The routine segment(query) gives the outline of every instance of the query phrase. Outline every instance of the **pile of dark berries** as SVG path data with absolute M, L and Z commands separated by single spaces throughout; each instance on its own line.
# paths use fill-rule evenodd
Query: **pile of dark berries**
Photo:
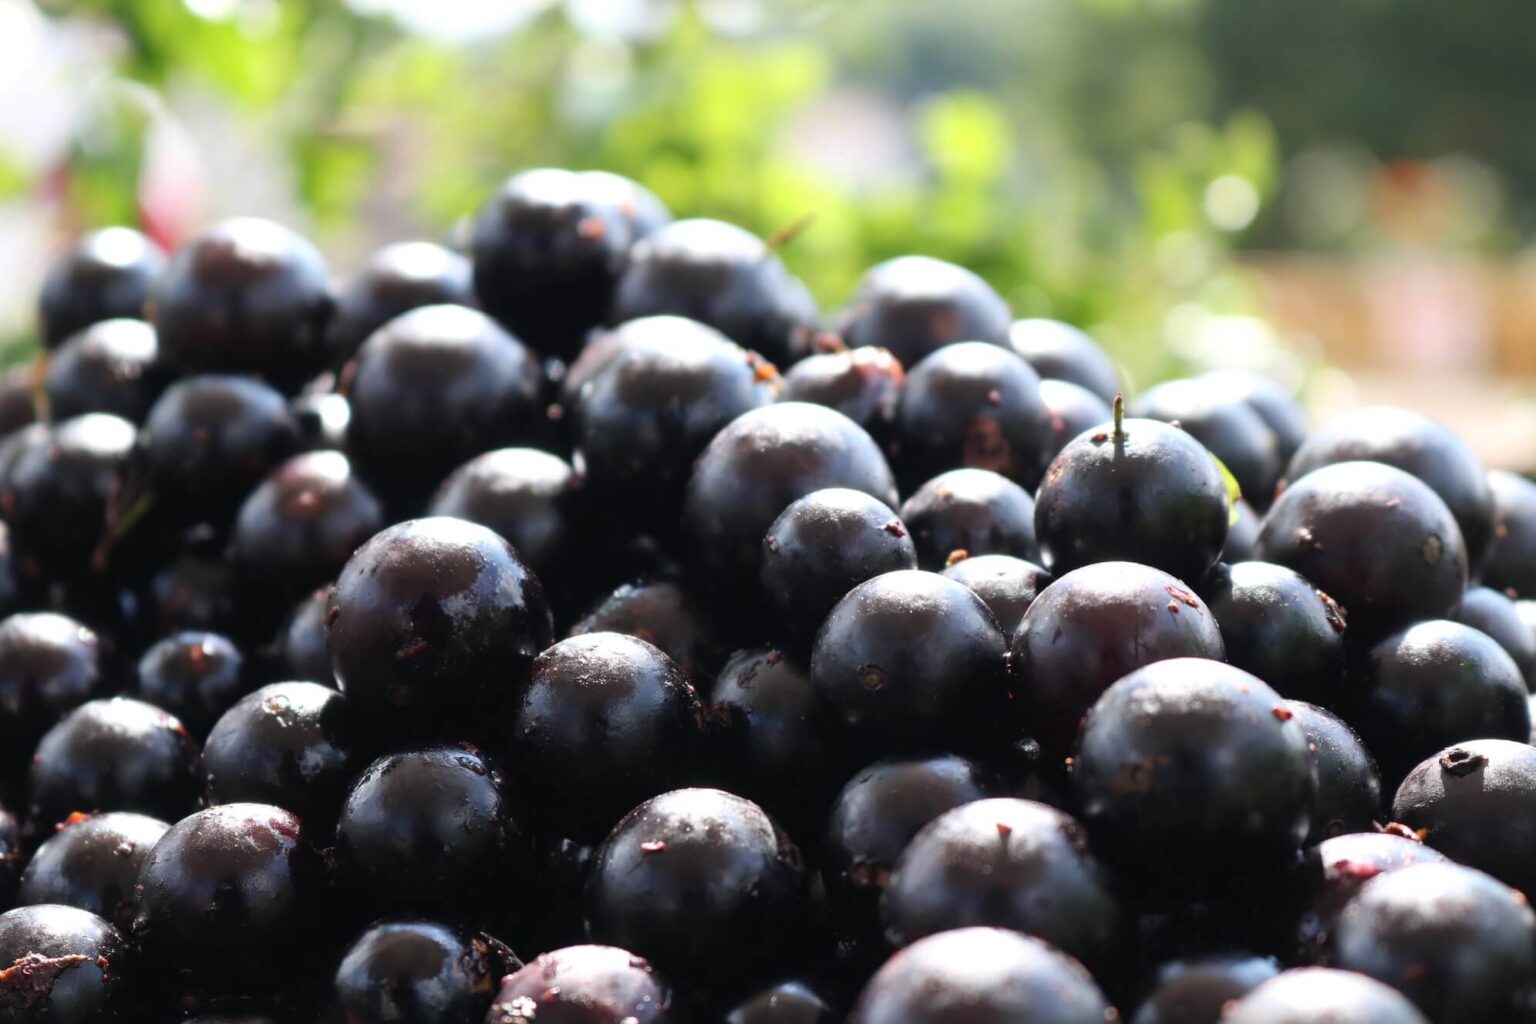
M 1484 468 L 1463 440 L 1407 409 L 1363 409 L 1310 434 L 1296 402 L 1273 382 L 1234 370 L 1156 385 L 1127 400 L 1119 369 L 1085 333 L 1055 320 L 1016 320 L 993 288 L 962 267 L 915 255 L 874 266 L 842 312 L 825 317 L 770 243 L 718 220 L 675 220 L 648 190 L 612 174 L 536 170 L 513 177 L 474 217 L 464 253 L 423 241 L 388 246 L 340 288 L 306 239 L 260 218 L 215 223 L 170 256 L 123 227 L 88 234 L 53 262 L 40 300 L 45 357 L 4 379 L 0 514 L 0 1021 L 28 1024 L 1065 1024 L 1529 1024 L 1536 1010 L 1536 767 L 1528 686 L 1536 680 L 1536 483 Z

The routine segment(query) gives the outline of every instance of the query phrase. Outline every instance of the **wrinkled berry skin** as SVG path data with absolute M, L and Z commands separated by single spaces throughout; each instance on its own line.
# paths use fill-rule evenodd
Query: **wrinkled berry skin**
M 944 261 L 922 256 L 905 256 L 883 262 L 866 272 L 853 299 L 838 319 L 838 332 L 849 347 L 878 346 L 888 349 L 904 366 L 910 367 L 947 344 L 970 340 L 1006 345 L 1011 317 L 1006 303 L 985 281 L 967 269 Z
M 347 950 L 336 969 L 333 985 L 336 1004 L 346 1022 L 368 1022 L 407 1019 L 416 1024 L 482 1024 L 502 978 L 521 966 L 503 945 L 487 936 L 449 925 L 421 919 L 388 919 L 370 926 Z
M 1285 478 L 1293 483 L 1318 468 L 1342 462 L 1369 460 L 1399 468 L 1422 481 L 1443 501 L 1459 526 L 1471 575 L 1477 576 L 1485 563 L 1495 532 L 1495 507 L 1486 469 L 1469 445 L 1444 426 L 1415 411 L 1391 407 L 1366 407 L 1346 413 L 1311 434 L 1295 453 L 1285 471 Z
M 647 960 L 619 947 L 578 944 L 542 954 L 504 979 L 483 1024 L 516 1024 L 535 1019 L 541 1024 L 662 1024 L 680 1024 L 680 1015 L 674 1011 L 674 995 L 669 983 L 657 974 Z
M 51 355 L 44 384 L 50 418 L 56 422 L 93 412 L 113 414 L 134 423 L 141 422 L 167 382 L 163 366 L 159 363 L 157 340 L 153 328 L 140 320 L 118 319 L 96 323 L 66 341 Z
M 146 235 L 127 227 L 109 227 L 84 234 L 50 264 L 39 294 L 39 318 L 44 348 L 57 349 L 65 340 L 95 323 L 118 318 L 144 318 L 147 299 L 167 260 L 163 251 Z
M 1491 470 L 1488 474 L 1488 482 L 1493 499 L 1495 530 L 1482 580 L 1484 585 L 1502 592 L 1511 592 L 1517 598 L 1536 597 L 1536 483 L 1517 474 L 1502 470 Z
M 901 363 L 885 348 L 865 347 L 832 352 L 818 352 L 799 361 L 785 371 L 782 382 L 781 400 L 813 403 L 832 408 L 853 420 L 884 446 L 894 437 L 894 426 L 906 375 Z
M 540 403 L 543 375 L 536 357 L 525 345 L 479 311 L 460 306 L 440 305 L 416 308 L 388 322 L 365 341 L 357 353 L 347 392 L 352 413 L 347 432 L 347 451 L 361 475 L 380 492 L 405 499 L 426 496 L 450 471 L 475 455 L 494 448 L 529 442 L 543 430 L 543 411 Z
M 261 804 L 230 804 L 198 812 L 173 825 L 153 848 L 141 871 L 133 936 L 162 983 L 218 990 L 268 984 L 273 971 L 304 964 L 330 926 L 328 888 L 321 859 L 301 832 L 301 820 L 287 811 Z
M 1408 773 L 1398 789 L 1391 808 L 1391 820 L 1423 832 L 1424 842 L 1462 864 L 1479 869 L 1524 892 L 1536 891 L 1536 838 L 1530 825 L 1536 804 L 1536 750 L 1527 743 L 1498 739 L 1479 739 L 1456 744 L 1428 758 Z
M 1121 938 L 1122 920 L 1111 877 L 1089 849 L 1087 832 L 1072 816 L 1034 801 L 1005 798 L 977 801 L 947 812 L 925 826 L 901 854 L 885 893 L 883 906 L 889 941 L 898 949 L 924 936 L 961 927 L 986 926 L 1008 928 L 1040 938 L 1088 964 L 1108 965 Z
M 966 468 L 941 473 L 918 488 L 901 507 L 901 518 L 912 534 L 921 568 L 940 572 L 956 557 L 998 554 L 1033 560 L 1040 558 L 1035 536 L 1035 504 L 1026 489 L 991 470 Z
M 1522 617 L 1516 603 L 1504 594 L 1485 586 L 1473 586 L 1465 592 L 1458 608 L 1451 618 L 1480 631 L 1493 638 L 1511 657 L 1519 668 L 1528 688 L 1536 681 L 1536 631 Z
M 73 812 L 134 811 L 173 821 L 192 811 L 196 802 L 199 748 L 178 719 L 157 707 L 125 696 L 87 702 L 64 716 L 41 740 L 33 757 L 30 780 L 31 818 L 41 828 L 63 820 Z
M 512 719 L 510 747 L 523 777 L 540 781 L 527 790 L 527 797 L 561 834 L 596 841 L 636 803 L 682 783 L 700 749 L 698 698 L 673 662 L 660 649 L 641 639 L 612 632 L 595 632 L 569 638 L 549 647 L 534 663 L 532 677 Z
M 329 599 L 328 634 L 336 680 L 362 718 L 406 734 L 455 736 L 484 730 L 496 709 L 509 707 L 527 681 L 534 657 L 552 641 L 553 622 L 538 580 L 504 539 L 484 527 L 445 516 L 398 523 L 374 536 L 346 564 Z
M 685 498 L 684 521 L 703 578 L 726 590 L 743 586 L 759 571 L 763 536 L 776 518 L 794 500 L 822 488 L 845 487 L 863 491 L 895 509 L 898 503 L 894 479 L 883 455 L 868 434 L 845 416 L 826 408 L 805 403 L 783 402 L 744 413 L 719 432 L 696 460 Z
M 236 645 L 226 637 L 215 633 L 186 631 L 163 638 L 148 649 L 139 660 L 133 695 L 174 715 L 197 737 L 204 737 L 215 721 L 248 690 L 245 659 Z
M 1429 1024 L 1409 999 L 1387 984 L 1358 974 L 1324 968 L 1302 968 L 1285 972 L 1259 986 L 1224 1011 L 1220 1019 L 1225 1024 Z
M 962 1020 L 967 1024 L 1009 1024 L 1025 1020 L 1042 1024 L 1103 1024 L 1118 1017 L 1083 966 L 1041 940 L 1002 929 L 977 927 L 938 933 L 897 952 L 868 982 L 849 1020 L 854 1024 L 937 1024 Z
M 1263 518 L 1254 557 L 1292 568 L 1344 607 L 1351 635 L 1363 641 L 1378 639 L 1415 621 L 1443 616 L 1455 607 L 1467 583 L 1467 552 L 1455 520 L 1440 498 L 1422 482 L 1399 469 L 1376 462 L 1341 462 L 1319 468 L 1288 484 Z
M 271 683 L 242 698 L 220 718 L 207 737 L 203 758 L 204 795 L 209 805 L 245 802 L 268 803 L 292 811 L 312 827 L 328 827 L 336 818 L 349 785 L 363 766 L 361 733 L 345 695 L 330 687 L 308 682 Z
M 1273 958 L 1235 954 L 1170 960 L 1159 967 L 1148 994 L 1129 1024 L 1213 1024 L 1220 1019 L 1225 1005 L 1238 999 L 1279 973 L 1279 966 Z
M 917 555 L 910 532 L 893 510 L 874 496 L 846 488 L 829 488 L 806 495 L 789 504 L 772 523 L 763 539 L 760 578 L 765 600 L 798 650 L 808 651 L 815 634 L 838 601 L 854 587 L 885 572 L 917 568 Z
M 355 779 L 345 799 L 335 833 L 336 884 L 356 897 L 363 911 L 451 912 L 472 917 L 489 915 L 497 908 L 487 905 L 525 865 L 526 854 L 501 777 L 475 748 L 443 746 L 386 755 L 373 762 Z
M 668 314 L 686 316 L 710 326 L 777 365 L 787 367 L 808 351 L 820 314 L 806 285 L 790 274 L 778 256 L 754 235 L 736 226 L 713 220 L 692 219 L 672 222 L 657 229 L 634 246 L 615 293 L 609 320 L 615 324 L 640 317 Z
M 1156 661 L 1179 657 L 1223 659 L 1224 649 L 1218 626 L 1208 607 L 1176 578 L 1151 567 L 1122 562 L 1106 562 L 1087 566 L 1058 578 L 1038 594 L 1012 635 L 1010 667 L 1012 689 L 1026 733 L 1038 742 L 1050 765 L 1057 765 L 1069 752 L 1084 714 L 1112 683 L 1134 670 Z
M 1380 815 L 1382 802 L 1381 781 L 1376 763 L 1360 738 L 1345 722 L 1327 710 L 1302 701 L 1287 700 L 1286 705 L 1296 716 L 1307 736 L 1317 783 L 1311 826 L 1307 839 L 1309 845 L 1343 834 L 1369 830 Z
M 1365 883 L 1378 875 L 1416 865 L 1450 863 L 1446 856 L 1416 839 L 1385 832 L 1368 831 L 1346 834 L 1324 840 L 1308 850 L 1301 871 L 1303 882 L 1300 911 L 1295 919 L 1296 959 L 1303 963 L 1315 963 L 1326 957 L 1329 943 L 1340 913 Z
M 448 304 L 473 307 L 476 303 L 471 262 L 464 256 L 441 245 L 423 240 L 391 243 L 378 250 L 338 294 L 335 313 L 328 328 L 326 365 L 334 369 L 343 365 L 373 332 L 399 315 L 424 306 Z
M 1217 565 L 1201 583 L 1199 589 L 1220 628 L 1227 661 L 1263 679 L 1283 696 L 1331 706 L 1340 698 L 1345 666 L 1345 618 L 1333 600 L 1292 569 L 1263 562 L 1249 561 Z
M 325 335 L 333 307 L 324 259 L 311 243 L 285 227 L 260 218 L 232 218 L 209 226 L 174 254 L 155 290 L 150 307 L 165 359 L 183 372 L 258 374 L 291 391 L 323 366 Z
M 28 862 L 17 893 L 17 905 L 57 903 L 89 911 L 123 928 L 130 928 L 136 909 L 135 889 L 139 872 L 154 846 L 170 826 L 161 820 L 130 812 L 113 812 L 90 816 L 66 826 L 46 839 Z
M 1019 623 L 1037 596 L 1051 581 L 1050 575 L 1034 563 L 1007 555 L 978 555 L 960 559 L 942 570 L 941 575 L 965 585 L 981 598 L 994 615 L 1005 637 L 1012 637 Z
M 1009 347 L 1028 362 L 1042 379 L 1070 383 L 1089 392 L 1107 405 L 1124 389 L 1119 369 L 1097 342 L 1080 329 L 1060 321 L 1037 318 L 1016 320 L 1010 327 L 1008 338 Z
M 1356 725 L 1381 766 L 1384 781 L 1395 783 L 1420 761 L 1455 743 L 1486 738 L 1525 741 L 1532 731 L 1525 682 L 1513 660 L 1492 638 L 1470 627 L 1446 620 L 1432 620 L 1418 623 L 1375 644 L 1365 654 L 1348 704 L 1343 707 L 1346 719 Z
M 1069 442 L 1051 463 L 1036 494 L 1036 533 L 1045 566 L 1058 576 L 1092 562 L 1123 560 L 1148 564 L 1185 580 L 1198 580 L 1216 562 L 1223 549 L 1229 517 L 1228 494 L 1218 466 L 1200 443 L 1179 428 L 1152 420 L 1128 418 L 1119 434 L 1109 422 Z
M 682 789 L 656 796 L 635 808 L 614 828 L 599 850 L 585 893 L 587 928 L 592 941 L 620 943 L 657 963 L 673 977 L 684 978 L 698 988 L 721 989 L 764 979 L 794 953 L 787 941 L 798 934 L 805 912 L 805 875 L 798 849 L 767 814 L 747 799 L 715 789 Z
M 1077 743 L 1071 777 L 1081 816 L 1125 880 L 1142 880 L 1160 894 L 1172 891 L 1218 891 L 1293 862 L 1308 831 L 1315 787 L 1306 733 L 1279 696 L 1259 679 L 1224 663 L 1198 658 L 1176 658 L 1140 668 L 1111 686 L 1089 711 Z
M 588 330 L 606 320 L 629 250 L 636 238 L 633 224 L 601 188 L 593 188 L 585 174 L 559 169 L 543 168 L 521 172 L 507 180 L 476 214 L 471 231 L 475 289 L 485 309 L 510 330 L 525 338 L 542 353 L 567 359 L 580 349 Z
M 817 692 L 851 742 L 870 752 L 975 748 L 994 736 L 1008 710 L 1006 655 L 1008 646 L 989 609 L 967 587 L 934 573 L 904 570 L 884 574 L 857 586 L 835 605 L 817 636 L 810 663 L 811 678 Z
M 6 772 L 27 759 L 41 736 L 65 713 L 106 690 L 100 643 L 95 633 L 74 619 L 54 613 L 17 613 L 0 621 L 0 742 L 0 750 L 8 751 L 0 762 Z
M 1330 965 L 1372 977 L 1394 987 L 1414 1001 L 1425 1016 L 1434 1021 L 1481 1021 L 1514 1020 L 1530 998 L 1532 979 L 1536 974 L 1536 918 L 1523 895 L 1481 872 L 1455 864 L 1425 864 L 1387 873 L 1369 880 L 1340 915 L 1333 937 Z
M 132 948 L 116 927 L 89 911 L 53 904 L 20 907 L 0 915 L 0 985 L 0 1018 L 22 1024 L 123 1024 L 135 1020 L 131 1012 L 137 980 Z
M 1036 485 L 1050 454 L 1054 426 L 1040 393 L 1040 378 L 1028 364 L 1003 347 L 974 340 L 947 345 L 925 357 L 909 369 L 898 412 L 895 462 L 903 481 L 917 482 L 958 466 L 990 470 L 1030 487 Z

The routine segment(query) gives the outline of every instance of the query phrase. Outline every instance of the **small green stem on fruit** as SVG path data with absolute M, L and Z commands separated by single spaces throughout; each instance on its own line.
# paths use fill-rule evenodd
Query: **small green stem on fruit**
M 1118 445 L 1123 443 L 1124 437 L 1123 427 L 1125 407 L 1123 393 L 1117 393 L 1112 403 L 1113 417 L 1113 442 Z

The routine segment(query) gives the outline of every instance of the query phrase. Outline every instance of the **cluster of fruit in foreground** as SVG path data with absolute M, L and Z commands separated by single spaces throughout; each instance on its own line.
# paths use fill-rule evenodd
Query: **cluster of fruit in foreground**
M 1536 676 L 1535 483 L 1484 468 L 1462 440 L 1410 410 L 1366 409 L 1309 434 L 1294 400 L 1269 381 L 1234 371 L 1163 383 L 1122 403 L 1118 369 L 1085 334 L 1059 322 L 1014 319 L 994 290 L 963 268 L 915 255 L 875 266 L 844 310 L 826 319 L 768 243 L 716 220 L 676 220 L 642 187 L 613 175 L 545 170 L 515 176 L 475 216 L 464 254 L 424 241 L 388 246 L 338 290 L 314 247 L 282 226 L 250 218 L 216 223 L 169 257 L 125 228 L 89 234 L 52 265 L 40 302 L 47 356 L 0 387 L 0 878 L 0 1019 L 28 1024 L 718 1024 L 1107 1024 L 1461 1024 L 1530 1021 L 1536 1008 L 1536 772 L 1527 686 Z

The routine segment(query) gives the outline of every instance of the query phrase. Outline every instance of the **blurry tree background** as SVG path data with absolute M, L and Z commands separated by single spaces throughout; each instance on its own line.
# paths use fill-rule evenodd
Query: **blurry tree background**
M 212 217 L 244 212 L 275 216 L 315 235 L 341 275 L 385 239 L 446 236 L 511 171 L 541 165 L 609 168 L 647 183 L 679 214 L 731 219 L 765 236 L 810 214 L 814 219 L 783 254 L 830 310 L 845 301 L 864 268 L 885 257 L 918 251 L 963 262 L 994 282 L 1022 313 L 1063 317 L 1094 329 L 1141 380 L 1211 354 L 1298 379 L 1309 352 L 1255 317 L 1256 291 L 1233 257 L 1262 248 L 1357 254 L 1412 246 L 1471 253 L 1520 251 L 1536 225 L 1536 114 L 1527 89 L 1536 5 L 1415 0 L 281 0 L 0 0 L 0 342 L 14 359 L 31 348 L 30 296 L 49 252 L 83 226 L 137 222 L 171 245 Z

